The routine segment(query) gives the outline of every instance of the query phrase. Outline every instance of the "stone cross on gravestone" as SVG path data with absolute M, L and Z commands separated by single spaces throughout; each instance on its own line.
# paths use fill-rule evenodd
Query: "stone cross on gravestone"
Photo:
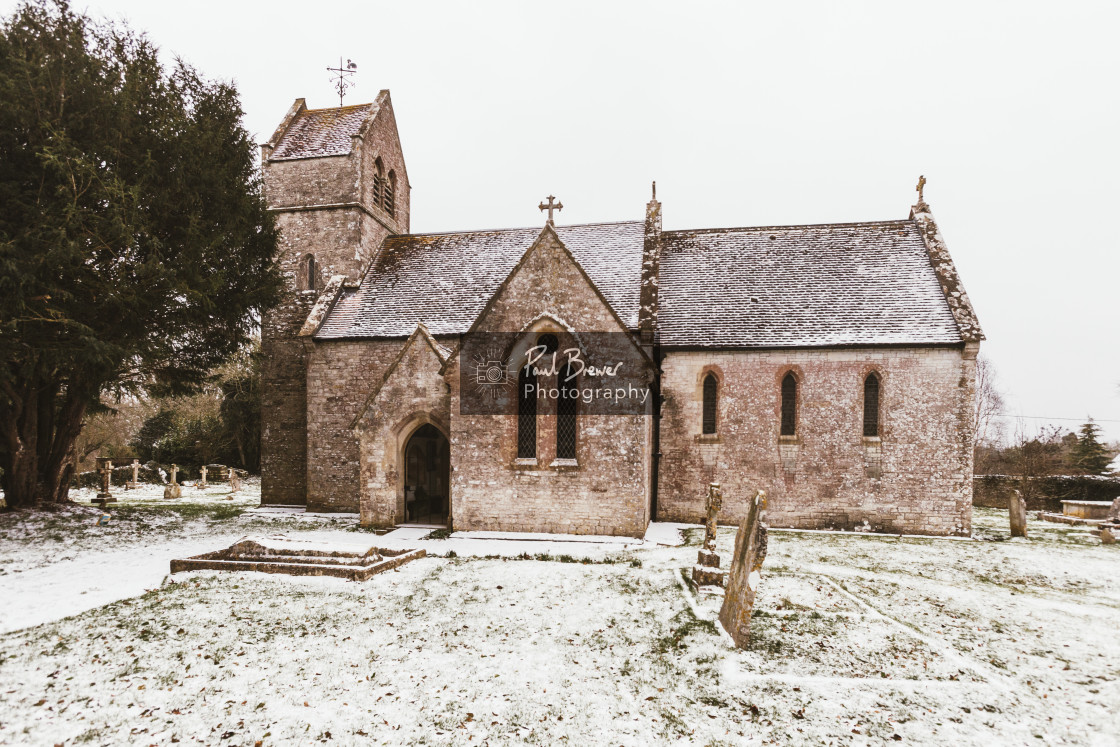
M 180 498 L 182 493 L 181 488 L 177 483 L 177 476 L 178 468 L 176 464 L 172 464 L 170 480 L 169 484 L 165 487 L 164 494 L 164 499 L 176 499 Z
M 111 480 L 113 464 L 110 458 L 97 458 L 100 475 L 100 490 L 92 502 L 101 503 L 115 502 L 116 499 L 111 495 Z
M 134 489 L 139 487 L 138 480 L 139 460 L 134 458 L 131 465 L 132 469 L 132 480 L 126 483 L 126 489 Z
M 207 486 L 207 468 L 205 465 L 200 468 L 201 476 L 200 480 L 196 484 L 196 488 L 201 489 L 205 489 Z
M 557 211 L 564 209 L 562 203 L 554 202 L 555 198 L 553 195 L 549 195 L 547 204 L 543 202 L 540 203 L 539 208 L 542 211 L 548 211 L 548 215 L 547 224 L 554 225 L 553 213 L 555 209 Z
M 720 559 L 716 551 L 716 538 L 718 523 L 718 515 L 722 508 L 722 496 L 720 484 L 715 482 L 709 484 L 707 503 L 707 516 L 705 530 L 705 539 L 702 547 L 698 554 L 697 562 L 693 569 L 692 578 L 693 585 L 698 589 L 703 586 L 713 586 L 720 587 L 724 586 L 724 575 L 720 568 Z

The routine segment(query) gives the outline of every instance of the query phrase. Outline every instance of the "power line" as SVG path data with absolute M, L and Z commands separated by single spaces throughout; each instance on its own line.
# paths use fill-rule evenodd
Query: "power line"
M 998 415 L 994 417 L 1009 419 L 1021 418 L 1028 419 L 1034 419 L 1079 422 L 1084 423 L 1087 419 L 1081 418 L 1047 417 L 1043 416 L 1010 415 Z M 1120 420 L 1112 419 L 1101 419 L 1093 418 L 1093 423 L 1120 423 Z

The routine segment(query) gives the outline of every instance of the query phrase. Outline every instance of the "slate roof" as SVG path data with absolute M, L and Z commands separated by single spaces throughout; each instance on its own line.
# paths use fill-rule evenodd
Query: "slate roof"
M 877 344 L 959 344 L 962 338 L 935 274 L 917 224 L 911 220 L 881 222 L 678 231 L 664 231 L 660 269 L 659 326 L 663 346 L 773 347 Z
M 374 103 L 332 108 L 304 110 L 295 117 L 270 156 L 270 160 L 277 160 L 349 154 L 352 147 L 352 136 L 357 133 L 374 108 Z
M 421 321 L 434 336 L 465 333 L 499 287 L 542 231 L 541 227 L 452 233 L 404 235 L 386 237 L 374 266 L 367 272 L 358 289 L 343 293 L 314 339 L 341 339 L 371 337 L 407 337 Z M 556 233 L 624 322 L 631 327 L 637 327 L 644 226 L 643 221 L 557 226 Z
M 673 231 L 664 231 L 659 280 L 659 325 L 661 344 L 667 347 L 803 347 L 849 345 L 920 345 L 961 344 L 962 336 L 935 273 L 916 220 L 859 223 Z M 359 288 L 345 291 L 315 336 L 315 340 L 373 337 L 407 337 L 421 321 L 436 336 L 465 333 L 542 229 L 516 229 L 387 237 L 375 266 L 367 273 Z M 556 232 L 628 327 L 637 328 L 644 229 L 643 221 L 556 227 Z

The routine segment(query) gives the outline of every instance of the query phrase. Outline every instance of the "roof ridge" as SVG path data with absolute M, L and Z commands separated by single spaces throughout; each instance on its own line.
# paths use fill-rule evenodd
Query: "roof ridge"
M 913 224 L 914 220 L 906 219 L 876 221 L 834 222 L 830 223 L 753 226 L 665 230 L 663 236 L 669 234 L 729 232 L 752 231 L 837 227 L 906 225 Z
M 531 230 L 542 231 L 544 227 L 530 226 L 520 227 L 474 229 L 466 230 L 435 232 L 400 234 L 395 234 L 387 238 L 396 239 L 436 236 L 463 235 L 467 234 L 524 231 Z M 558 230 L 572 228 L 613 225 L 638 224 L 643 224 L 642 220 L 628 220 L 626 221 L 611 221 L 553 226 Z
M 362 104 L 354 104 L 335 107 L 306 108 L 301 114 L 326 111 L 334 111 L 346 109 L 356 109 L 356 108 L 373 106 L 375 102 L 370 102 Z

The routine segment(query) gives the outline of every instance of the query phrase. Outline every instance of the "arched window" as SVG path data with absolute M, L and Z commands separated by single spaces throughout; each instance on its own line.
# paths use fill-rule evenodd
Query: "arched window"
M 797 405 L 797 380 L 791 371 L 783 379 L 781 385 L 781 421 L 780 436 L 792 436 L 796 435 Z
M 703 385 L 702 434 L 715 434 L 717 423 L 718 397 L 718 382 L 714 373 L 708 373 L 704 379 Z
M 542 356 L 550 356 L 558 350 L 559 342 L 557 336 L 551 333 L 545 333 L 540 336 L 537 341 L 537 345 L 545 348 L 544 352 Z M 545 361 L 541 360 L 540 363 L 545 365 Z
M 556 454 L 558 459 L 576 459 L 577 413 L 579 392 L 577 379 L 574 369 L 570 364 L 566 364 L 559 372 L 558 386 L 560 397 L 557 404 L 557 417 Z
M 517 397 L 518 407 L 517 459 L 536 459 L 537 428 L 536 424 L 537 410 L 537 378 L 526 366 L 521 368 L 518 377 Z
M 394 171 L 390 170 L 383 189 L 383 196 L 382 205 L 384 209 L 390 216 L 394 215 L 396 187 L 396 176 Z
M 374 163 L 373 186 L 373 197 L 372 201 L 374 205 L 381 207 L 384 199 L 384 189 L 386 182 L 384 174 L 384 166 L 381 158 L 377 157 Z
M 318 270 L 313 254 L 307 253 L 302 260 L 299 274 L 298 285 L 301 290 L 316 290 Z
M 880 386 L 881 382 L 878 373 L 872 372 L 866 376 L 864 383 L 864 400 L 863 433 L 864 437 L 879 437 Z

